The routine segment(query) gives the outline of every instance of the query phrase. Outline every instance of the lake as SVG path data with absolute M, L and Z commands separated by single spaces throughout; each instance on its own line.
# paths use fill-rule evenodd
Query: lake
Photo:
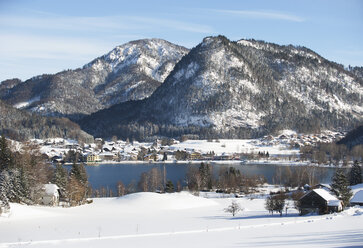
M 143 172 L 147 172 L 155 167 L 163 171 L 164 165 L 166 170 L 166 176 L 167 180 L 171 180 L 175 186 L 178 180 L 183 185 L 185 185 L 185 178 L 187 170 L 189 166 L 194 166 L 199 167 L 199 163 L 192 164 L 188 163 L 121 163 L 117 164 L 100 164 L 96 166 L 85 166 L 89 177 L 89 181 L 93 189 L 98 189 L 103 186 L 104 187 L 109 188 L 116 192 L 116 185 L 118 181 L 122 181 L 125 186 L 133 181 L 137 184 L 140 178 L 140 176 Z M 273 184 L 275 183 L 274 179 L 279 170 L 285 168 L 289 165 L 254 164 L 252 165 L 247 165 L 236 163 L 223 164 L 219 163 L 211 163 L 214 175 L 218 175 L 219 168 L 224 167 L 233 167 L 240 170 L 242 174 L 249 176 L 258 175 L 263 175 L 266 179 L 268 183 Z M 321 168 L 323 176 L 321 183 L 330 183 L 332 177 L 336 169 L 331 167 L 323 167 Z

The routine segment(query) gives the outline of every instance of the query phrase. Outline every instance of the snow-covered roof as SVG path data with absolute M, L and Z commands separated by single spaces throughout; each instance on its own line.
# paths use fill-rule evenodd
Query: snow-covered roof
M 341 207 L 341 201 L 339 200 L 330 200 L 327 202 L 327 206 L 332 206 Z
M 316 185 L 316 186 L 325 187 L 323 188 L 331 189 L 331 186 L 329 184 L 325 184 L 321 183 Z
M 330 206 L 340 206 L 341 204 L 340 200 L 336 198 L 336 197 L 326 190 L 324 189 L 314 189 L 313 191 L 319 195 L 325 200 L 327 201 L 327 205 Z
M 350 201 L 352 203 L 363 203 L 363 190 L 359 190 L 359 191 L 355 193 L 353 197 Z
M 115 155 L 111 152 L 103 152 L 98 154 L 100 155 L 98 156 L 111 156 Z
M 52 184 L 48 183 L 50 184 L 45 184 L 44 186 L 45 192 L 47 195 L 51 195 L 58 194 L 58 190 L 59 188 L 56 184 Z

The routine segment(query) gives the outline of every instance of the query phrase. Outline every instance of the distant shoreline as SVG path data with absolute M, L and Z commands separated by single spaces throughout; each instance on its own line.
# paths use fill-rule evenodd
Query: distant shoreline
M 85 163 L 85 165 L 90 166 L 95 166 L 113 164 L 136 164 L 134 165 L 141 164 L 170 164 L 198 164 L 202 163 L 219 164 L 230 164 L 237 165 L 235 164 L 246 165 L 269 165 L 292 166 L 309 166 L 328 167 L 333 168 L 339 166 L 324 164 L 326 165 L 320 165 L 309 162 L 300 162 L 288 161 L 266 160 L 261 161 L 255 160 L 246 161 L 236 160 L 194 160 L 190 161 L 186 160 L 182 160 L 174 161 L 169 160 L 167 161 L 151 161 L 153 162 L 147 161 L 106 161 L 94 163 Z M 71 165 L 69 162 L 64 165 Z

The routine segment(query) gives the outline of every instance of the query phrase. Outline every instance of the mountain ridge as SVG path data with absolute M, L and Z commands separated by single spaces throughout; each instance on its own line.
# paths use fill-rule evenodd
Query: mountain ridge
M 161 39 L 144 39 L 130 42 L 116 47 L 108 53 L 95 59 L 81 68 L 63 71 L 55 74 L 45 74 L 40 76 L 36 76 L 23 82 L 18 81 L 7 87 L 0 88 L 0 98 L 11 105 L 47 116 L 55 116 L 68 117 L 72 119 L 78 119 L 83 116 L 124 101 L 142 99 L 149 96 L 162 82 L 168 73 L 172 70 L 174 66 L 189 50 Z M 0 84 L 9 85 L 10 83 L 6 82 Z
M 168 136 L 187 134 L 198 134 L 202 137 L 216 136 L 234 138 L 251 137 L 288 128 L 303 131 L 317 131 L 321 129 L 347 129 L 362 121 L 363 111 L 362 107 L 363 83 L 361 79 L 337 64 L 327 60 L 311 50 L 303 47 L 283 46 L 260 41 L 248 40 L 231 41 L 223 36 L 206 38 L 179 61 L 163 83 L 150 97 L 140 101 L 116 105 L 107 110 L 89 116 L 80 121 L 81 127 L 97 136 L 118 135 L 130 134 L 143 138 L 155 135 Z M 105 113 L 109 113 L 116 124 L 110 120 Z M 131 108 L 135 113 L 128 113 Z M 138 128 L 144 131 L 133 131 Z

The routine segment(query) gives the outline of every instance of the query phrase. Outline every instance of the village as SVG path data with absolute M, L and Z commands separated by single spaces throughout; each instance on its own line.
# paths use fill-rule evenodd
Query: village
M 279 135 L 275 136 L 270 135 L 257 139 L 231 140 L 218 139 L 208 140 L 190 140 L 183 137 L 181 141 L 174 139 L 157 139 L 153 142 L 124 141 L 115 139 L 109 140 L 104 140 L 100 138 L 96 138 L 94 143 L 88 144 L 80 144 L 76 141 L 58 138 L 43 140 L 35 139 L 30 142 L 39 147 L 39 151 L 51 162 L 69 163 L 74 162 L 74 156 L 71 154 L 77 154 L 77 162 L 86 162 L 87 164 L 127 162 L 138 161 L 151 162 L 164 161 L 168 162 L 185 161 L 250 161 L 258 161 L 262 160 L 275 161 L 284 161 L 297 162 L 301 161 L 300 154 L 300 148 L 307 146 L 314 146 L 320 143 L 331 143 L 344 137 L 344 133 L 327 131 L 319 134 L 302 135 L 292 131 L 286 130 Z
M 244 235 L 251 229 L 260 230 L 268 229 L 286 231 L 285 225 L 289 225 L 289 235 L 297 235 L 304 227 L 306 232 L 320 229 L 322 224 L 331 229 L 332 235 L 343 226 L 358 232 L 362 229 L 357 223 L 363 218 L 363 185 L 359 163 L 355 160 L 352 167 L 332 168 L 337 169 L 330 184 L 322 183 L 318 180 L 309 180 L 319 174 L 315 166 L 283 166 L 279 171 L 283 180 L 270 184 L 258 177 L 250 177 L 241 173 L 238 168 L 228 166 L 220 170 L 217 178 L 213 178 L 212 165 L 218 161 L 229 164 L 232 160 L 242 164 L 248 161 L 267 163 L 273 161 L 277 164 L 290 164 L 303 165 L 301 150 L 307 147 L 339 140 L 344 133 L 328 133 L 317 135 L 300 135 L 290 131 L 286 131 L 276 136 L 266 136 L 260 139 L 236 140 L 227 140 L 223 139 L 205 140 L 185 139 L 181 141 L 172 139 L 158 140 L 152 142 L 122 141 L 115 139 L 107 141 L 97 138 L 93 144 L 81 144 L 73 140 L 59 139 L 33 140 L 27 145 L 40 152 L 40 157 L 49 160 L 54 168 L 54 180 L 38 185 L 36 205 L 27 205 L 11 202 L 1 210 L 4 223 L 1 227 L 8 223 L 7 235 L 0 240 L 5 247 L 32 245 L 39 247 L 55 243 L 86 246 L 94 242 L 108 242 L 129 246 L 132 237 L 142 238 L 168 235 L 174 239 L 186 234 L 203 233 L 208 235 L 207 240 L 214 237 L 212 233 L 223 231 L 225 236 L 233 233 L 233 237 Z M 102 188 L 93 190 L 88 184 L 87 175 L 82 173 L 83 162 L 96 170 L 106 166 L 121 168 L 130 163 L 150 163 L 161 164 L 161 161 L 173 163 L 180 161 L 196 162 L 188 168 L 186 175 L 186 185 L 180 187 L 168 181 L 160 169 L 147 164 L 150 170 L 142 173 L 138 184 L 117 184 L 117 192 L 103 194 Z M 25 215 L 32 230 L 38 230 L 29 235 L 21 228 Z M 15 150 L 21 150 L 23 144 L 11 142 Z M 66 187 L 62 186 L 63 179 L 56 177 L 63 172 L 66 179 Z M 90 224 L 86 226 L 82 224 L 85 217 Z M 20 235 L 14 235 L 18 229 L 23 230 Z M 75 224 L 69 229 L 71 219 Z M 354 169 L 359 169 L 359 173 L 353 173 Z M 63 162 L 72 166 L 62 166 Z M 310 178 L 303 179 L 302 174 Z M 254 237 L 252 231 L 248 237 Z M 304 162 L 310 165 L 312 161 Z

